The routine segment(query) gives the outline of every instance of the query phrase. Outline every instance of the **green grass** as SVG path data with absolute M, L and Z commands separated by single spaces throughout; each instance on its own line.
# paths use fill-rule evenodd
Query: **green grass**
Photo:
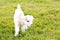
M 60 0 L 0 0 L 0 40 L 19 40 L 20 36 L 20 35 L 16 37 L 14 37 L 14 23 L 13 18 L 14 12 L 19 2 L 19 4 L 20 4 L 23 11 L 24 11 L 25 15 L 30 14 L 28 15 L 33 15 L 35 19 L 34 18 L 34 22 L 32 26 L 27 30 L 25 31 L 27 32 L 22 33 L 22 35 L 21 39 L 24 40 L 60 40 Z M 20 33 L 19 32 L 19 34 L 20 34 Z

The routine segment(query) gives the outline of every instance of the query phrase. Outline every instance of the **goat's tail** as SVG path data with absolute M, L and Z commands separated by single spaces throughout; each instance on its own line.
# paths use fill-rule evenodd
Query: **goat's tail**
M 20 8 L 20 4 L 18 4 L 17 8 Z

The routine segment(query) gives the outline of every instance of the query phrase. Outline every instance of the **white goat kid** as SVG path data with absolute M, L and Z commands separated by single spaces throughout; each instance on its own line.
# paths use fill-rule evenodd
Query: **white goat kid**
M 27 28 L 28 30 L 28 26 L 30 26 L 33 22 L 33 18 L 34 20 L 33 16 L 27 15 L 28 16 L 24 16 L 24 14 L 22 10 L 21 9 L 20 5 L 18 3 L 17 9 L 15 11 L 14 18 L 15 30 L 15 36 L 17 36 L 19 32 L 19 27 L 22 26 L 22 32 L 24 32 Z

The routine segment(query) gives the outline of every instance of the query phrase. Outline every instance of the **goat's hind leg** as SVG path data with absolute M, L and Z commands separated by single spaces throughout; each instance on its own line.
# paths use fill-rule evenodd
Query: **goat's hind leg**
M 17 36 L 19 32 L 19 25 L 20 27 L 19 23 L 15 23 L 15 36 Z

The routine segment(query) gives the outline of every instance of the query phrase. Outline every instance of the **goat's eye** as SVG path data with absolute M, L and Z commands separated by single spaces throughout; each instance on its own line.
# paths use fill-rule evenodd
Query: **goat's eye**
M 29 22 L 28 20 L 27 22 Z

